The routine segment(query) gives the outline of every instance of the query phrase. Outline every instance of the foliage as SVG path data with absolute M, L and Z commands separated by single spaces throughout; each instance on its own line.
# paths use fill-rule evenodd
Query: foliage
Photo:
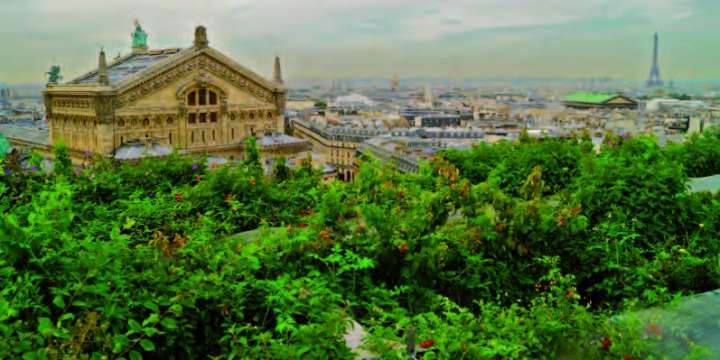
M 712 127 L 705 130 L 704 134 L 702 135 L 696 133 L 689 136 L 686 140 L 684 144 L 671 144 L 669 147 L 669 153 L 675 160 L 683 164 L 688 176 L 693 177 L 703 177 L 720 174 L 720 128 L 716 127 Z
M 408 329 L 414 327 L 420 356 L 427 359 L 555 358 L 575 354 L 585 359 L 640 358 L 653 354 L 647 337 L 609 318 L 636 307 L 661 304 L 681 293 L 690 294 L 718 288 L 720 247 L 714 236 L 720 229 L 720 200 L 709 193 L 687 194 L 688 160 L 695 147 L 717 148 L 719 137 L 708 134 L 694 141 L 661 149 L 651 137 L 627 138 L 611 135 L 598 154 L 585 137 L 537 140 L 527 137 L 520 142 L 478 145 L 469 152 L 449 151 L 416 174 L 401 174 L 372 160 L 361 163 L 355 183 L 327 183 L 308 165 L 293 170 L 277 164 L 271 177 L 263 177 L 253 138 L 246 144 L 249 154 L 242 164 L 206 168 L 206 160 L 177 155 L 130 164 L 97 158 L 88 166 L 73 172 L 58 148 L 54 174 L 11 168 L 0 179 L 0 358 L 191 358 L 354 358 L 342 339 L 352 318 L 369 330 L 364 349 L 385 358 L 406 358 Z

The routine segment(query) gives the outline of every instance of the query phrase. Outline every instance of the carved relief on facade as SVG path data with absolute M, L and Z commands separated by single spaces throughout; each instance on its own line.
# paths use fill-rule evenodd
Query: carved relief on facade
M 53 108 L 57 108 L 80 109 L 90 108 L 92 101 L 88 98 L 83 98 L 61 97 L 53 97 L 51 103 Z
M 186 76 L 196 69 L 204 69 L 217 76 L 248 92 L 252 95 L 264 101 L 275 103 L 274 93 L 260 86 L 246 76 L 215 60 L 205 55 L 200 55 L 185 62 L 171 68 L 159 74 L 154 78 L 145 81 L 139 84 L 127 91 L 121 94 L 118 99 L 118 107 L 122 107 L 139 99 L 157 90 Z

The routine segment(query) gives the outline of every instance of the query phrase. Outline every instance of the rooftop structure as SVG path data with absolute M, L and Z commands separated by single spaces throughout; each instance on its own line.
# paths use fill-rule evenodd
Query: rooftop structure
M 384 136 L 376 137 L 362 143 L 358 149 L 358 157 L 363 158 L 371 157 L 377 159 L 384 164 L 391 164 L 397 167 L 400 172 L 419 172 L 421 161 L 430 160 L 439 152 L 451 148 L 470 148 L 474 144 L 483 141 L 483 137 L 455 139 L 430 139 L 413 136 L 403 137 L 386 135 Z
M 617 93 L 603 93 L 577 92 L 567 95 L 561 99 L 566 107 L 580 109 L 600 108 L 611 109 L 615 108 L 618 109 L 627 108 L 634 109 L 638 107 L 638 102 L 630 98 Z

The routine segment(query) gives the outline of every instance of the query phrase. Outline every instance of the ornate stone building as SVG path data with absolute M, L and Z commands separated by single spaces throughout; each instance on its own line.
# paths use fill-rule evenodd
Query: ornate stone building
M 251 135 L 262 137 L 283 133 L 286 92 L 280 72 L 279 58 L 275 59 L 274 78 L 271 82 L 210 47 L 205 27 L 200 26 L 195 29 L 193 46 L 186 48 L 148 49 L 146 34 L 136 22 L 131 53 L 107 63 L 104 51 L 99 53 L 98 68 L 63 84 L 49 84 L 44 94 L 50 131 L 50 144 L 63 141 L 77 158 L 88 152 L 112 156 L 124 145 L 143 143 L 173 147 L 188 153 L 205 153 L 238 158 L 242 153 L 242 140 Z M 274 143 L 271 152 L 276 150 L 286 156 L 310 150 L 307 142 L 290 141 L 284 147 Z

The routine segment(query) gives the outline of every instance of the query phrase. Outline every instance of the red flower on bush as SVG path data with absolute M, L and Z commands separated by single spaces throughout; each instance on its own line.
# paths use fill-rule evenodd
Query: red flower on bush
M 432 347 L 434 344 L 434 340 L 430 339 L 423 341 L 419 343 L 419 346 L 426 349 Z
M 631 356 L 628 354 L 627 354 L 624 356 L 624 360 L 631 360 Z
M 326 241 L 330 240 L 331 236 L 330 237 L 330 232 L 327 230 L 322 230 L 319 234 L 320 238 L 325 241 Z
M 250 178 L 249 183 L 251 186 L 255 186 L 256 185 L 256 181 L 255 179 L 251 179 Z
M 300 223 L 299 226 L 301 228 L 305 228 L 308 226 L 304 223 Z
M 405 253 L 407 252 L 409 248 L 407 244 L 403 244 L 399 246 L 399 250 L 401 253 Z
M 199 182 L 201 181 L 201 176 L 197 175 L 195 178 L 196 181 Z
M 178 201 L 182 201 L 183 197 L 183 196 L 180 192 L 176 192 L 175 195 L 175 200 Z
M 611 345 L 611 341 L 609 337 L 607 336 L 603 336 L 602 341 L 602 349 L 608 351 Z
M 574 292 L 573 290 L 569 290 L 567 293 L 566 297 L 568 298 L 572 298 L 574 296 Z

